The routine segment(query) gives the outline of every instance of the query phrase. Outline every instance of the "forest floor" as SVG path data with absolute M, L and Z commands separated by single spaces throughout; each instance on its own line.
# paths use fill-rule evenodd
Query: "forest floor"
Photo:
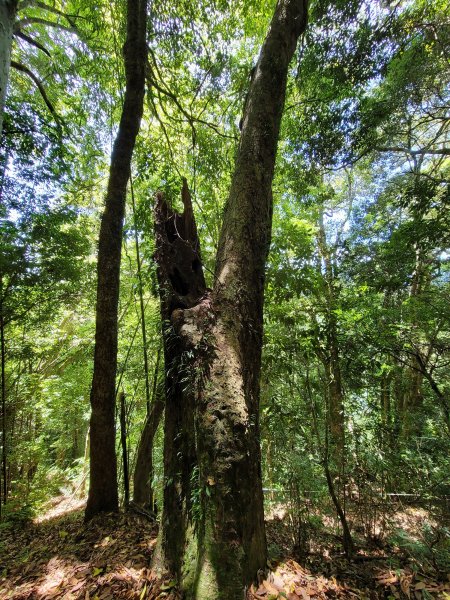
M 0 599 L 24 600 L 29 599 L 49 600 L 58 598 L 83 600 L 144 599 L 157 600 L 177 600 L 181 598 L 174 581 L 156 579 L 149 567 L 157 536 L 157 526 L 145 519 L 132 513 L 102 516 L 85 525 L 83 521 L 82 503 L 68 505 L 64 499 L 54 501 L 45 516 L 31 523 L 5 527 L 0 530 Z M 439 599 L 450 600 L 450 582 L 448 576 L 439 575 L 391 545 L 383 544 L 361 547 L 352 561 L 345 560 L 336 537 L 323 531 L 315 536 L 314 548 L 305 561 L 295 560 L 287 521 L 278 514 L 271 514 L 267 522 L 267 529 L 270 555 L 269 570 L 263 582 L 249 589 L 248 600 L 317 600 L 330 598 L 341 599 L 405 599 L 420 600 Z M 408 509 L 402 512 L 403 527 L 412 528 L 421 517 L 420 512 Z

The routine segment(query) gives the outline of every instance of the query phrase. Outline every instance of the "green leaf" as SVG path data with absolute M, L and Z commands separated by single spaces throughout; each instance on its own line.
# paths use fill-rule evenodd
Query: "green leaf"
M 164 591 L 174 588 L 177 584 L 176 580 L 171 580 L 167 583 L 163 583 L 160 588 L 163 592 Z

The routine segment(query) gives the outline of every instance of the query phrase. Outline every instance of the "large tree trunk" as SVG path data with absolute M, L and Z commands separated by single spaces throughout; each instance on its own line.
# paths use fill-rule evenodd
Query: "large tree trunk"
M 194 218 L 186 183 L 183 190 L 184 212 L 180 215 L 173 212 L 159 195 L 156 210 L 156 225 L 158 274 L 162 299 L 162 316 L 165 323 L 166 408 L 165 429 L 165 482 L 161 537 L 162 559 L 181 581 L 188 597 L 199 599 L 242 599 L 246 587 L 266 565 L 266 544 L 264 524 L 259 437 L 259 381 L 261 357 L 265 264 L 270 243 L 272 212 L 272 183 L 279 130 L 284 102 L 288 68 L 299 36 L 306 26 L 306 0 L 279 0 L 251 82 L 242 123 L 242 133 L 229 198 L 226 205 L 216 264 L 214 290 L 205 289 Z
M 102 511 L 118 510 L 117 467 L 115 450 L 115 384 L 117 361 L 117 347 L 118 327 L 117 322 L 122 233 L 127 184 L 130 174 L 132 155 L 142 116 L 145 87 L 145 67 L 147 59 L 146 31 L 147 11 L 147 0 L 127 0 L 127 37 L 124 47 L 124 57 L 126 80 L 126 90 L 119 128 L 112 153 L 109 180 L 99 239 L 97 299 L 94 368 L 91 396 L 92 413 L 90 423 L 90 490 L 85 515 L 87 519 Z
M 0 139 L 2 135 L 3 116 L 9 79 L 9 75 L 11 63 L 11 52 L 13 29 L 17 7 L 17 0 L 0 0 Z

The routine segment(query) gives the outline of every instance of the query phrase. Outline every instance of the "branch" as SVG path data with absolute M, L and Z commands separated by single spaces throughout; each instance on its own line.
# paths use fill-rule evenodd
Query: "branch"
M 60 118 L 51 102 L 48 97 L 42 82 L 29 68 L 22 64 L 15 61 L 11 61 L 11 66 L 17 70 L 24 73 L 31 79 L 38 89 L 47 107 L 54 117 L 59 127 L 60 125 Z
M 381 152 L 400 152 L 414 156 L 435 155 L 446 156 L 450 156 L 450 148 L 435 149 L 426 149 L 414 150 L 407 148 L 399 146 L 391 146 L 389 147 L 375 147 L 374 150 Z
M 180 177 L 181 178 L 182 176 L 178 168 L 172 149 L 171 143 L 164 123 L 157 110 L 156 105 L 151 95 L 148 95 L 148 99 L 149 99 L 152 105 L 154 112 L 154 114 L 160 125 L 167 143 L 168 150 L 175 169 Z
M 19 30 L 17 30 L 14 35 L 22 39 L 26 42 L 34 46 L 43 52 L 48 56 L 51 57 L 51 55 L 49 51 L 39 42 L 38 41 Z
M 29 6 L 35 6 L 40 8 L 46 11 L 60 16 L 64 18 L 68 21 L 72 28 L 76 28 L 75 22 L 72 19 L 73 17 L 78 18 L 76 15 L 68 15 L 65 13 L 52 6 L 50 6 L 38 0 L 30 0 L 28 1 L 26 0 L 19 5 L 19 10 L 26 8 Z
M 66 26 L 56 22 L 50 21 L 46 19 L 35 17 L 28 17 L 30 18 L 25 18 L 17 22 L 14 27 L 14 32 L 19 31 L 23 27 L 27 26 L 31 24 L 41 24 L 59 29 L 70 32 L 72 33 L 76 31 L 76 28 Z
M 186 119 L 189 124 L 194 131 L 194 122 L 204 125 L 210 128 L 218 135 L 224 138 L 236 140 L 236 136 L 223 133 L 216 124 L 194 116 L 185 109 L 180 102 L 175 94 L 159 83 L 156 80 L 150 61 L 147 61 L 147 72 L 146 76 L 149 85 L 155 88 L 157 91 L 171 99 L 175 104 L 181 113 Z M 156 67 L 156 61 L 152 51 L 149 48 L 150 55 L 151 55 Z

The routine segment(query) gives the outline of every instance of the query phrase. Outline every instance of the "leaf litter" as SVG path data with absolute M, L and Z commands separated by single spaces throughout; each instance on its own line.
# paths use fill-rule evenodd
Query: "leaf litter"
M 54 600 L 102 600 L 125 599 L 148 600 L 179 600 L 183 597 L 173 580 L 157 578 L 150 567 L 157 536 L 157 525 L 132 513 L 104 515 L 84 524 L 82 511 L 78 509 L 68 514 L 2 531 L 0 543 L 0 600 Z M 275 563 L 269 563 L 267 572 L 261 575 L 259 583 L 249 587 L 247 600 L 319 600 L 326 599 L 397 600 L 450 600 L 450 581 L 436 581 L 431 574 L 415 571 L 408 565 L 394 569 L 390 567 L 389 557 L 366 554 L 348 562 L 342 555 L 316 559 L 315 563 L 304 567 L 291 556 L 285 555 Z

